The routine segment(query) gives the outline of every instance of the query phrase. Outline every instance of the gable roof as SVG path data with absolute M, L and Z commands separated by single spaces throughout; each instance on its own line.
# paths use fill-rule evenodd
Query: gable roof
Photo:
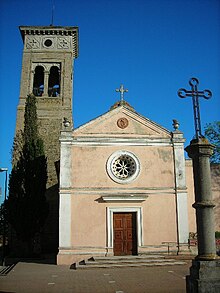
M 111 137 L 141 137 L 164 138 L 170 138 L 172 134 L 168 130 L 156 123 L 134 111 L 132 107 L 128 107 L 125 105 L 119 105 L 119 106 L 88 122 L 84 124 L 73 130 L 73 136 L 78 137 L 76 136 Z M 122 126 L 120 123 L 121 118 L 122 120 Z M 125 126 L 123 123 L 125 121 Z

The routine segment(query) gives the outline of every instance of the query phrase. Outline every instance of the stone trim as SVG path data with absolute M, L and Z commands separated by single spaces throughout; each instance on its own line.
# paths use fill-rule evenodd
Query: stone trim
M 143 215 L 142 217 L 143 212 L 143 208 L 141 207 L 107 207 L 107 245 L 109 248 L 113 248 L 113 213 L 116 212 L 136 212 L 137 214 L 137 245 L 138 247 L 143 245 Z
M 68 27 L 48 26 L 21 26 L 19 27 L 23 42 L 25 39 L 26 35 L 41 35 L 46 36 L 44 35 L 53 36 L 71 36 L 72 38 L 72 49 L 73 57 L 76 58 L 78 57 L 78 27 Z
M 59 206 L 60 204 L 59 211 L 59 247 L 71 247 L 71 194 L 60 194 L 59 199 Z
M 62 172 L 60 172 L 60 190 L 62 189 L 71 188 L 72 182 L 72 169 L 71 150 L 71 145 L 67 143 L 64 144 L 63 143 L 60 152 L 60 170 L 62 170 Z
M 177 230 L 178 238 L 178 243 L 187 243 L 188 241 L 189 235 L 188 216 L 187 193 L 186 180 L 185 169 L 184 146 L 185 139 L 183 138 L 183 134 L 177 130 L 172 133 L 173 150 L 174 164 L 174 181 L 175 185 L 176 203 Z
M 89 194 L 104 195 L 102 196 L 109 195 L 124 195 L 128 194 L 129 195 L 131 194 L 136 196 L 145 194 L 147 196 L 152 195 L 156 195 L 167 194 L 171 195 L 175 194 L 175 191 L 173 187 L 169 188 L 162 188 L 154 189 L 148 188 L 150 189 L 144 188 L 132 188 L 128 189 L 124 188 L 105 187 L 101 188 L 94 188 L 90 187 L 86 188 L 68 187 L 60 187 L 60 192 L 65 193 L 72 193 L 80 195 L 81 194 Z M 181 193 L 185 193 L 184 189 L 183 191 L 178 192 Z M 109 193 L 110 191 L 111 189 L 111 193 Z M 120 192 L 117 191 L 120 190 Z
M 145 201 L 148 197 L 147 195 L 142 195 L 138 196 L 129 194 L 127 195 L 110 195 L 102 196 L 103 201 L 106 202 L 141 202 Z
M 171 143 L 170 139 L 164 138 L 156 138 L 150 137 L 142 138 L 124 137 L 126 138 L 118 137 L 87 137 L 82 136 L 80 137 L 73 137 L 72 140 L 72 145 L 76 145 L 81 146 L 81 145 L 96 146 L 104 146 L 109 145 L 107 146 L 114 145 L 133 146 L 156 146 L 160 145 L 164 147 L 165 146 L 172 146 L 172 141 Z
M 117 183 L 122 184 L 126 184 L 131 182 L 135 180 L 138 176 L 140 172 L 140 163 L 137 157 L 132 152 L 124 150 L 120 150 L 115 152 L 108 158 L 106 166 L 107 172 L 110 178 Z M 114 167 L 115 162 L 121 157 L 128 157 L 131 162 L 131 165 L 132 163 L 134 167 L 135 168 L 131 169 L 131 173 L 130 175 L 128 171 L 127 177 L 123 179 L 123 178 L 118 177 L 118 174 L 115 172 Z

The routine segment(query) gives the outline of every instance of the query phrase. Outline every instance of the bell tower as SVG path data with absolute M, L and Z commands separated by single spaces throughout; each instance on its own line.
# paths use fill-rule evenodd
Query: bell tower
M 20 30 L 24 45 L 20 89 L 19 103 L 17 110 L 16 133 L 19 129 L 23 129 L 25 104 L 26 98 L 31 93 L 35 95 L 37 99 L 37 109 L 39 128 L 39 134 L 44 141 L 45 153 L 47 158 L 48 168 L 47 198 L 50 206 L 50 213 L 45 228 L 45 238 L 47 242 L 46 246 L 49 248 L 58 246 L 58 180 L 60 151 L 59 138 L 64 118 L 67 118 L 73 128 L 72 107 L 73 83 L 73 65 L 74 59 L 78 57 L 78 27 L 40 26 L 21 26 Z

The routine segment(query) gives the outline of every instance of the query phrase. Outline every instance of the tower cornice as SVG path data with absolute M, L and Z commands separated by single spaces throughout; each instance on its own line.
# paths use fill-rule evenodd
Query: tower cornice
M 46 35 L 51 36 L 55 35 L 64 36 L 72 36 L 73 48 L 73 53 L 75 58 L 79 57 L 78 56 L 78 27 L 72 27 L 54 26 L 19 26 L 19 29 L 22 37 L 23 43 L 26 35 Z

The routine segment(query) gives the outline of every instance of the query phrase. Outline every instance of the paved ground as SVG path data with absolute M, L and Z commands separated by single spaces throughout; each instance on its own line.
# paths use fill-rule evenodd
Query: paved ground
M 104 269 L 86 270 L 71 270 L 66 266 L 60 266 L 43 264 L 19 262 L 6 276 L 0 276 L 0 293 L 6 292 L 27 293 L 42 293 L 46 292 L 73 293 L 136 293 L 159 292 L 165 293 L 168 292 L 185 292 L 185 277 L 188 273 L 191 262 L 189 260 L 186 265 L 180 265 L 159 267 L 137 268 Z

